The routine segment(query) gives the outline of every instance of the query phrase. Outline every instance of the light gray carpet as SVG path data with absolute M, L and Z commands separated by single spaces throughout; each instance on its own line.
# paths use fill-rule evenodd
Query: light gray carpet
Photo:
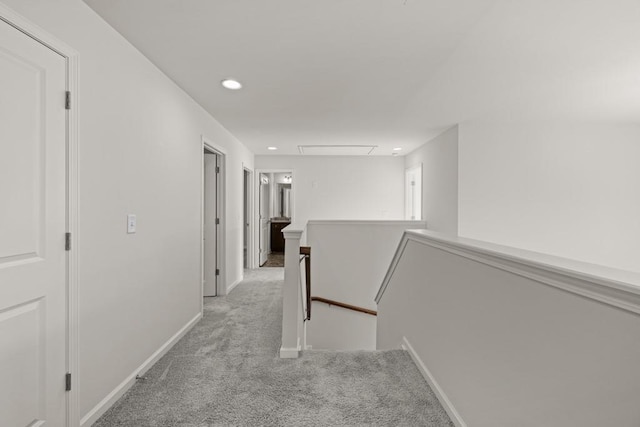
M 244 280 L 228 297 L 206 298 L 204 318 L 171 350 L 145 374 L 146 380 L 140 381 L 111 408 L 95 425 L 100 426 L 387 426 L 452 426 L 445 412 L 406 353 L 399 350 L 379 352 L 341 352 L 307 351 L 298 359 L 279 359 L 277 355 L 280 343 L 282 269 L 271 268 L 247 271 Z

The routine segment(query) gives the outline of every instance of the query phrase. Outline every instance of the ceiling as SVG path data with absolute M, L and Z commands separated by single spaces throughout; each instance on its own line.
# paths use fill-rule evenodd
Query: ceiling
M 300 154 L 299 145 L 312 146 L 333 145 L 376 146 L 368 155 L 387 155 L 409 152 L 452 125 L 468 120 L 597 119 L 636 121 L 640 114 L 640 2 L 633 0 L 373 0 L 85 0 L 98 13 L 256 154 Z M 221 88 L 220 81 L 231 76 L 244 84 L 243 90 L 231 91 Z

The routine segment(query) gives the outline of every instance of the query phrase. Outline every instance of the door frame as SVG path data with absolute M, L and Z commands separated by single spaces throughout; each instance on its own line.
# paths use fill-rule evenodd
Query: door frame
M 204 154 L 206 150 L 219 155 L 220 171 L 217 181 L 217 216 L 220 220 L 220 226 L 217 231 L 216 236 L 217 243 L 216 258 L 216 262 L 220 272 L 216 286 L 216 296 L 227 295 L 226 268 L 225 269 L 226 254 L 226 214 L 226 151 L 222 147 L 208 139 L 205 135 L 201 135 L 201 190 L 201 202 L 200 241 L 201 245 L 200 252 L 200 258 L 201 282 L 200 286 L 201 306 L 201 313 L 204 313 L 204 290 L 203 286 L 204 280 L 204 202 L 205 198 L 204 181 Z
M 79 321 L 78 298 L 78 201 L 79 197 L 78 152 L 78 52 L 0 2 L 0 20 L 15 28 L 65 58 L 66 64 L 66 90 L 70 92 L 71 109 L 66 110 L 66 188 L 67 198 L 66 202 L 67 210 L 66 231 L 71 233 L 71 250 L 66 252 L 67 328 L 66 332 L 67 348 L 67 372 L 72 373 L 73 379 L 71 390 L 66 393 L 66 426 L 80 426 L 80 418 L 78 402 L 79 366 L 78 362 L 79 350 L 79 341 L 78 326 Z
M 253 238 L 254 218 L 253 212 L 254 190 L 254 170 L 243 163 L 242 168 L 242 178 L 243 186 L 244 187 L 244 174 L 248 174 L 247 186 L 246 190 L 247 194 L 242 196 L 246 196 L 242 204 L 246 204 L 248 225 L 246 232 L 247 246 L 247 268 L 252 268 L 254 255 L 253 250 Z M 242 227 L 246 227 L 244 223 Z M 243 191 L 246 191 L 243 187 Z
M 219 289 L 222 283 L 219 279 L 220 273 L 220 269 L 218 257 L 219 252 L 218 247 L 219 243 L 218 239 L 218 235 L 220 228 L 219 184 L 221 169 L 221 156 L 217 151 L 205 149 L 203 153 L 204 155 L 204 180 L 203 189 L 204 193 L 203 202 L 203 255 L 204 259 L 203 266 L 203 291 L 204 297 L 215 297 L 219 295 Z
M 291 223 L 294 223 L 295 219 L 296 201 L 295 191 L 296 181 L 294 168 L 277 168 L 273 169 L 265 168 L 263 169 L 255 169 L 253 183 L 255 191 L 254 192 L 254 203 L 253 220 L 255 225 L 253 232 L 253 259 L 252 268 L 260 268 L 259 261 L 260 258 L 259 249 L 260 244 L 259 239 L 260 238 L 259 233 L 259 197 L 260 173 L 291 173 L 292 180 L 291 185 L 291 197 L 293 198 L 293 202 L 291 205 Z

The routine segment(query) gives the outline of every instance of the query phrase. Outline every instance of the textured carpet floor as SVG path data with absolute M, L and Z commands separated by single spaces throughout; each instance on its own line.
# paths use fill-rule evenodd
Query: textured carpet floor
M 402 426 L 452 426 L 445 412 L 407 354 L 400 350 L 377 352 L 345 352 L 307 351 L 298 359 L 280 360 L 277 355 L 280 343 L 282 269 L 260 269 L 246 272 L 245 279 L 229 296 L 205 299 L 204 319 L 194 328 L 145 374 L 146 380 L 137 382 L 95 425 L 100 426 Z

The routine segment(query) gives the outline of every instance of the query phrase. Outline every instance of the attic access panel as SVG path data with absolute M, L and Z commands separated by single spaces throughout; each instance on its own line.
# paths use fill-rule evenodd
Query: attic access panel
M 377 146 L 375 145 L 299 145 L 298 147 L 301 155 L 316 155 L 339 156 L 364 156 L 372 154 Z

